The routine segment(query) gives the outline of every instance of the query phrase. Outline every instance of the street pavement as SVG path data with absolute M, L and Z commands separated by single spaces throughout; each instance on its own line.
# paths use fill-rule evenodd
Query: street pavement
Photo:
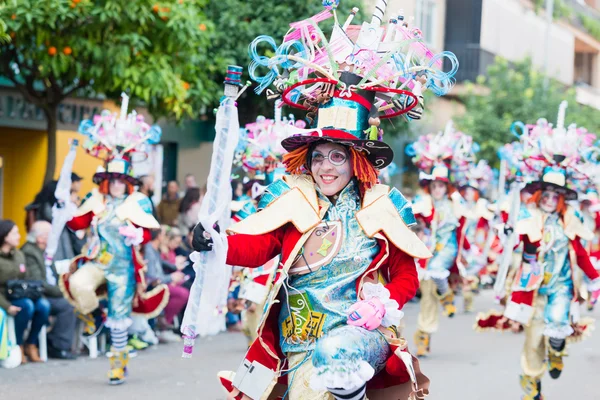
M 181 359 L 181 344 L 162 345 L 141 352 L 130 364 L 130 377 L 124 385 L 113 387 L 106 384 L 107 358 L 93 360 L 82 358 L 76 361 L 66 362 L 52 360 L 42 365 L 29 364 L 12 370 L 0 369 L 0 399 L 13 400 L 27 399 L 46 400 L 145 399 L 174 400 L 178 399 L 225 400 L 215 376 L 218 371 L 236 368 L 245 351 L 245 340 L 241 334 L 226 333 L 197 343 L 193 359 Z M 439 332 L 432 337 L 432 355 L 421 361 L 423 370 L 432 380 L 430 400 L 500 400 L 519 399 L 521 394 L 518 382 L 520 353 L 524 335 L 497 332 L 477 333 L 472 329 L 476 313 L 464 314 L 459 312 L 455 317 L 442 319 Z M 555 382 L 547 374 L 542 382 L 546 400 L 583 399 L 599 399 L 600 332 L 591 338 L 570 348 L 562 376 Z M 418 307 L 417 303 L 405 306 L 406 336 L 411 343 Z M 485 311 L 494 307 L 491 291 L 486 291 L 476 298 L 476 311 Z M 462 298 L 457 298 L 457 305 L 462 305 Z

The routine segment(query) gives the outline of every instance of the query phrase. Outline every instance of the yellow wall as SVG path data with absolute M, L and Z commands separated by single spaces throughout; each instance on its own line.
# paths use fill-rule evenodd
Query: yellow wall
M 31 202 L 41 187 L 45 169 L 47 141 L 45 132 L 8 128 L 0 128 L 0 155 L 4 158 L 3 172 L 4 176 L 3 193 L 3 218 L 14 220 L 20 228 L 23 238 L 25 230 L 25 215 L 24 206 Z
M 25 206 L 32 201 L 41 188 L 45 171 L 47 156 L 47 140 L 45 132 L 10 128 L 0 128 L 0 154 L 3 158 L 4 183 L 3 188 L 3 218 L 15 220 L 20 229 L 24 240 L 25 232 Z M 77 156 L 72 170 L 84 178 L 80 193 L 82 197 L 95 186 L 91 179 L 101 162 L 97 159 L 90 156 L 79 146 L 77 150 Z M 57 136 L 57 163 L 54 178 L 58 178 L 65 157 L 69 149 L 69 140 L 73 138 L 83 139 L 82 135 L 72 131 L 58 131 Z

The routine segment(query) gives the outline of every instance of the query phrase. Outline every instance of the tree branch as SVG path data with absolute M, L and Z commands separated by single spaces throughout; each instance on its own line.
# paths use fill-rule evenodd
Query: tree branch
M 80 83 L 73 87 L 64 91 L 63 93 L 60 97 L 60 101 L 64 101 L 63 100 L 68 97 L 76 91 L 80 89 L 82 89 L 89 85 L 90 81 L 88 80 L 81 80 Z

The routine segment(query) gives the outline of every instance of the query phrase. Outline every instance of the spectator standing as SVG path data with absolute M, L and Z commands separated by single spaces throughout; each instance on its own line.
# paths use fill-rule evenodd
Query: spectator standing
M 31 362 L 42 362 L 38 349 L 38 335 L 43 326 L 47 324 L 50 311 L 50 305 L 46 299 L 42 297 L 36 299 L 22 298 L 15 300 L 9 300 L 5 295 L 7 291 L 7 282 L 11 280 L 28 280 L 24 254 L 17 248 L 21 238 L 18 227 L 12 220 L 0 220 L 0 305 L 7 313 L 15 318 L 15 331 L 17 344 L 21 347 L 22 363 L 27 363 L 26 355 Z M 31 327 L 27 339 L 24 338 L 24 332 L 31 321 Z
M 167 185 L 167 191 L 164 196 L 157 209 L 158 219 L 161 224 L 171 226 L 177 226 L 181 199 L 179 195 L 179 186 L 177 181 L 169 181 Z
M 25 257 L 27 272 L 27 277 L 32 280 L 38 280 L 43 282 L 44 295 L 50 306 L 50 315 L 56 316 L 56 321 L 48 335 L 48 355 L 52 358 L 71 360 L 77 358 L 71 351 L 75 332 L 76 320 L 74 309 L 64 297 L 60 289 L 57 285 L 58 277 L 54 265 L 51 266 L 52 272 L 51 282 L 47 280 L 46 268 L 44 260 L 44 253 L 52 227 L 50 223 L 45 221 L 38 221 L 33 224 L 27 238 L 27 242 L 21 249 Z
M 196 181 L 195 175 L 187 173 L 184 179 L 184 183 L 185 189 L 186 191 L 193 188 L 197 188 L 199 187 Z
M 179 221 L 178 226 L 183 236 L 187 236 L 189 232 L 199 222 L 198 217 L 201 204 L 201 190 L 198 188 L 189 188 L 186 192 L 181 202 L 179 212 Z

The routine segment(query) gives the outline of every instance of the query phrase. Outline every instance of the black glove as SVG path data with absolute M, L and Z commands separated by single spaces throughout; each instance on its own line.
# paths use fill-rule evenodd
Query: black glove
M 202 225 L 203 224 L 199 223 L 194 227 L 193 231 L 192 246 L 194 250 L 199 252 L 212 250 L 213 246 L 213 241 L 209 234 Z M 214 227 L 216 231 L 220 233 L 220 227 L 215 223 Z

